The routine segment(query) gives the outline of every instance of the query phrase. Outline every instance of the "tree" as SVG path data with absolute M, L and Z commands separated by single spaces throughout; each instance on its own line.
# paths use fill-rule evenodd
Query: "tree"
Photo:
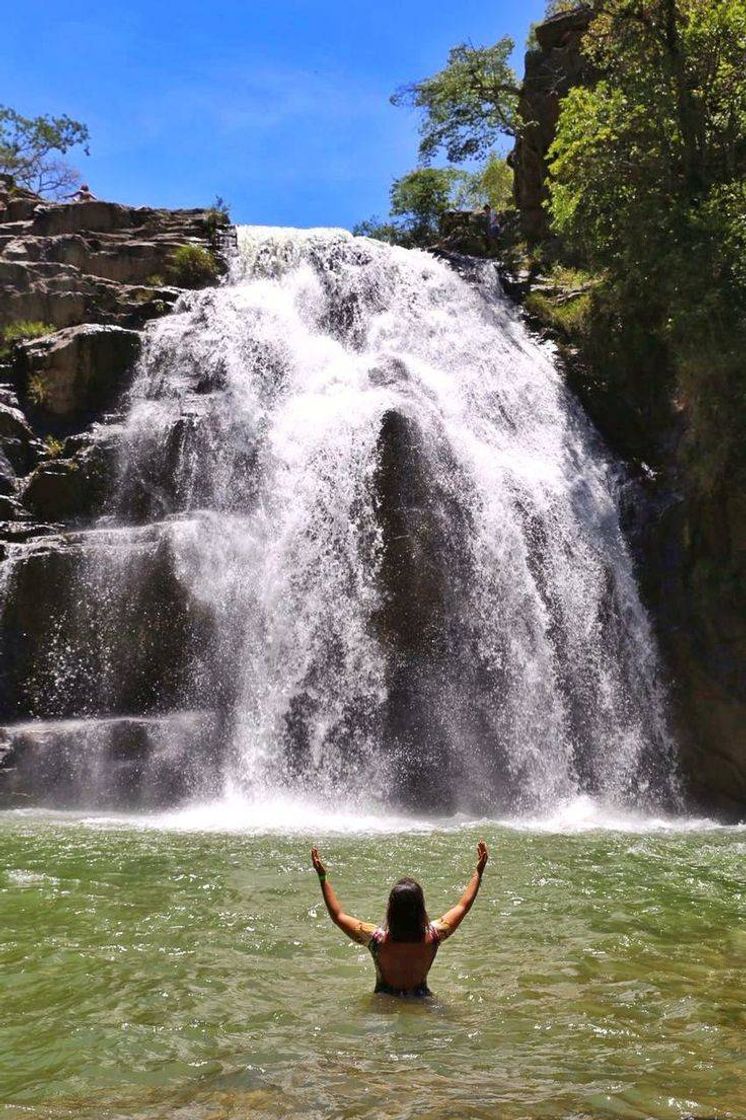
M 452 168 L 419 168 L 394 181 L 390 191 L 391 215 L 404 219 L 403 226 L 411 244 L 428 244 L 438 234 L 440 216 L 454 205 L 454 196 L 457 189 L 466 179 L 466 173 Z
M 443 149 L 449 162 L 458 163 L 484 155 L 502 135 L 514 135 L 516 126 L 516 110 L 519 91 L 516 76 L 508 62 L 515 43 L 506 36 L 492 46 L 476 47 L 466 44 L 457 45 L 449 53 L 446 67 L 431 77 L 400 88 L 391 99 L 393 104 L 414 107 L 422 112 L 419 152 L 422 162 L 427 164 L 439 150 Z
M 557 15 L 572 11 L 585 5 L 580 3 L 580 0 L 547 0 L 545 12 L 545 18 L 550 18 Z
M 80 184 L 80 173 L 53 153 L 64 155 L 72 148 L 81 146 L 87 156 L 89 133 L 85 125 L 65 115 L 55 118 L 47 115 L 34 118 L 24 117 L 11 108 L 0 106 L 0 172 L 11 175 L 19 185 L 37 193 L 56 197 Z
M 591 88 L 574 88 L 562 102 L 557 135 L 550 153 L 550 211 L 554 232 L 605 278 L 598 298 L 611 332 L 621 325 L 629 367 L 637 362 L 629 338 L 644 337 L 646 349 L 665 358 L 648 366 L 650 387 L 670 399 L 669 377 L 675 378 L 677 409 L 684 409 L 687 423 L 686 445 L 696 464 L 689 475 L 713 493 L 725 477 L 746 479 L 746 400 L 743 365 L 746 337 L 746 9 L 744 0 L 596 0 L 594 17 L 583 44 L 599 80 Z
M 354 225 L 352 231 L 355 236 L 368 237 L 391 244 L 401 244 L 404 238 L 403 231 L 400 226 L 392 222 L 385 222 L 376 215 Z
M 481 209 L 487 202 L 496 210 L 504 210 L 512 206 L 513 190 L 513 173 L 505 160 L 492 153 L 482 166 L 471 172 L 453 168 L 418 168 L 395 180 L 390 191 L 391 214 L 394 220 L 385 222 L 377 217 L 358 223 L 353 230 L 354 234 L 409 247 L 431 245 L 440 233 L 440 221 L 445 212 L 452 209 Z
M 550 209 L 555 229 L 573 241 L 597 266 L 619 270 L 635 265 L 652 272 L 673 251 L 690 252 L 692 239 L 702 236 L 701 214 L 713 192 L 740 182 L 746 170 L 746 4 L 741 0 L 599 0 L 583 47 L 601 78 L 593 88 L 574 88 L 563 102 L 556 139 L 550 153 Z M 665 265 L 662 273 L 670 278 L 670 267 Z
M 476 209 L 488 204 L 496 211 L 505 211 L 513 206 L 513 171 L 504 158 L 499 157 L 496 153 L 492 153 L 481 167 L 472 172 L 466 173 L 464 181 L 455 191 L 454 204 L 460 208 L 469 208 Z

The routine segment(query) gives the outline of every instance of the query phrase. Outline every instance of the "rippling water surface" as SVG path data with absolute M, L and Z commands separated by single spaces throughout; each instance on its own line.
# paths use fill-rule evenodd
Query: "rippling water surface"
M 0 816 L 3 868 L 0 875 L 0 1116 L 7 1117 L 154 1117 L 463 1118 L 746 1117 L 744 1054 L 746 955 L 743 878 L 746 832 L 705 828 L 614 830 L 481 825 L 403 827 L 400 821 L 316 834 L 344 906 L 365 919 L 378 920 L 391 882 L 406 872 L 422 879 L 432 916 L 452 905 L 471 871 L 475 841 L 484 833 L 493 853 L 477 906 L 461 930 L 441 951 L 431 974 L 433 1001 L 406 1002 L 372 994 L 373 969 L 365 951 L 343 939 L 327 920 L 308 861 L 309 837 L 288 810 L 289 833 L 253 831 L 246 820 L 205 814 L 144 823 L 18 813 Z

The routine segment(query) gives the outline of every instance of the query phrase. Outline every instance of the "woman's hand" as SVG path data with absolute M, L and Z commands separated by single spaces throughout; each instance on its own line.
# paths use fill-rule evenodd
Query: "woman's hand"
M 326 875 L 326 868 L 322 862 L 317 848 L 314 846 L 311 850 L 311 856 L 313 867 L 319 876 Z
M 478 857 L 477 864 L 477 871 L 480 876 L 482 875 L 486 866 L 489 856 L 487 847 L 484 841 L 480 840 L 477 847 L 477 853 Z

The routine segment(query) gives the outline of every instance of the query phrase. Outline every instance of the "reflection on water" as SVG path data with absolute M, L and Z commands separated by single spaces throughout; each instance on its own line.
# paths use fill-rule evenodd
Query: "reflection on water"
M 345 907 L 364 918 L 379 920 L 389 883 L 405 872 L 422 879 L 432 915 L 449 906 L 468 876 L 480 832 L 491 844 L 492 858 L 478 904 L 460 932 L 440 952 L 431 976 L 436 999 L 420 1003 L 372 995 L 373 971 L 367 952 L 341 938 L 326 917 L 307 858 L 309 818 L 284 816 L 297 835 L 209 830 L 209 813 L 159 829 L 59 815 L 7 814 L 0 818 L 4 870 L 0 874 L 0 1102 L 7 1117 L 225 1117 L 452 1118 L 745 1116 L 746 1101 L 742 1077 L 746 948 L 742 868 L 746 845 L 744 830 L 675 827 L 600 831 L 589 827 L 590 806 L 573 806 L 576 832 L 458 822 L 450 829 L 381 821 L 377 832 L 316 831 Z

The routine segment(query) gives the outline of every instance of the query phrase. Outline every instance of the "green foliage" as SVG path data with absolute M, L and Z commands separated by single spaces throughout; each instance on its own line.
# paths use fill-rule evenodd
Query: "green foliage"
M 390 191 L 391 222 L 375 217 L 357 224 L 352 233 L 407 247 L 426 247 L 433 244 L 439 236 L 441 218 L 446 211 L 454 209 L 481 209 L 487 202 L 499 211 L 512 206 L 513 175 L 505 160 L 492 153 L 480 168 L 472 172 L 454 168 L 418 168 L 395 180 Z
M 545 11 L 545 18 L 551 18 L 551 17 L 565 12 L 572 11 L 583 6 L 578 0 L 548 0 Z
M 31 118 L 24 117 L 11 108 L 0 106 L 0 172 L 10 174 L 18 184 L 39 194 L 57 197 L 70 191 L 80 183 L 80 174 L 53 153 L 64 155 L 72 148 L 80 146 L 87 156 L 89 135 L 87 126 L 65 115 L 54 118 L 48 115 Z
M 455 191 L 454 204 L 459 207 L 479 209 L 488 203 L 495 211 L 503 211 L 513 207 L 513 172 L 506 160 L 500 157 L 495 153 L 491 153 L 482 167 L 473 172 L 465 173 L 462 181 Z
M 52 435 L 47 435 L 44 440 L 45 452 L 45 457 L 52 459 L 59 458 L 62 454 L 64 450 L 64 443 Z
M 454 168 L 419 168 L 394 181 L 390 193 L 391 215 L 403 219 L 402 225 L 412 244 L 428 244 L 438 234 L 440 216 L 453 205 L 455 192 L 465 179 L 465 173 Z
M 591 314 L 595 291 L 600 283 L 600 279 L 581 269 L 555 262 L 546 267 L 545 261 L 542 268 L 542 288 L 533 290 L 526 298 L 525 305 L 530 314 L 543 325 L 548 327 L 562 340 L 576 344 L 585 339 L 592 327 Z
M 206 228 L 211 241 L 215 242 L 220 232 L 230 225 L 231 220 L 230 209 L 229 205 L 220 195 L 216 195 L 215 199 L 211 207 L 206 211 Z
M 456 46 L 449 53 L 447 66 L 433 76 L 403 87 L 393 95 L 391 103 L 415 108 L 422 113 L 419 153 L 423 163 L 428 163 L 441 148 L 450 163 L 459 163 L 484 155 L 502 135 L 514 135 L 518 88 L 517 78 L 508 61 L 515 44 L 507 36 L 491 46 L 475 47 L 466 43 Z
M 16 342 L 41 337 L 54 332 L 56 328 L 52 325 L 41 321 L 25 320 L 18 320 L 4 327 L 1 332 L 3 341 L 10 346 Z
M 403 244 L 406 239 L 402 227 L 395 223 L 382 221 L 378 216 L 374 216 L 369 219 L 359 222 L 354 226 L 352 231 L 355 236 L 368 237 L 391 244 Z
M 176 286 L 191 289 L 199 289 L 215 283 L 220 275 L 220 266 L 213 252 L 205 247 L 194 244 L 187 244 L 178 247 L 173 253 L 169 265 L 169 278 Z
M 600 78 L 593 88 L 574 88 L 563 101 L 556 140 L 551 150 L 550 211 L 553 228 L 569 249 L 606 277 L 596 313 L 619 317 L 631 330 L 643 324 L 647 348 L 667 361 L 678 378 L 677 400 L 688 416 L 689 447 L 697 459 L 701 480 L 725 470 L 725 447 L 731 468 L 746 473 L 746 401 L 742 361 L 746 338 L 746 3 L 736 0 L 596 0 L 596 13 L 583 47 Z M 672 390 L 665 377 L 653 373 L 651 391 L 670 396 Z
M 714 188 L 741 180 L 746 169 L 746 6 L 742 0 L 653 0 L 646 4 L 642 19 L 634 0 L 599 0 L 599 11 L 587 34 L 584 49 L 603 77 L 594 88 L 575 88 L 563 102 L 557 136 L 552 151 L 551 212 L 555 229 L 573 241 L 603 266 L 616 266 L 631 259 L 645 267 L 673 237 L 675 247 L 686 245 L 698 210 Z
M 25 320 L 18 320 L 0 329 L 0 360 L 7 360 L 10 356 L 13 346 L 18 342 L 44 336 L 54 332 L 56 328 L 50 324 L 39 321 Z
M 29 379 L 27 387 L 27 395 L 31 403 L 36 406 L 42 408 L 45 406 L 49 398 L 49 388 L 46 380 L 42 374 L 38 373 L 32 375 Z

